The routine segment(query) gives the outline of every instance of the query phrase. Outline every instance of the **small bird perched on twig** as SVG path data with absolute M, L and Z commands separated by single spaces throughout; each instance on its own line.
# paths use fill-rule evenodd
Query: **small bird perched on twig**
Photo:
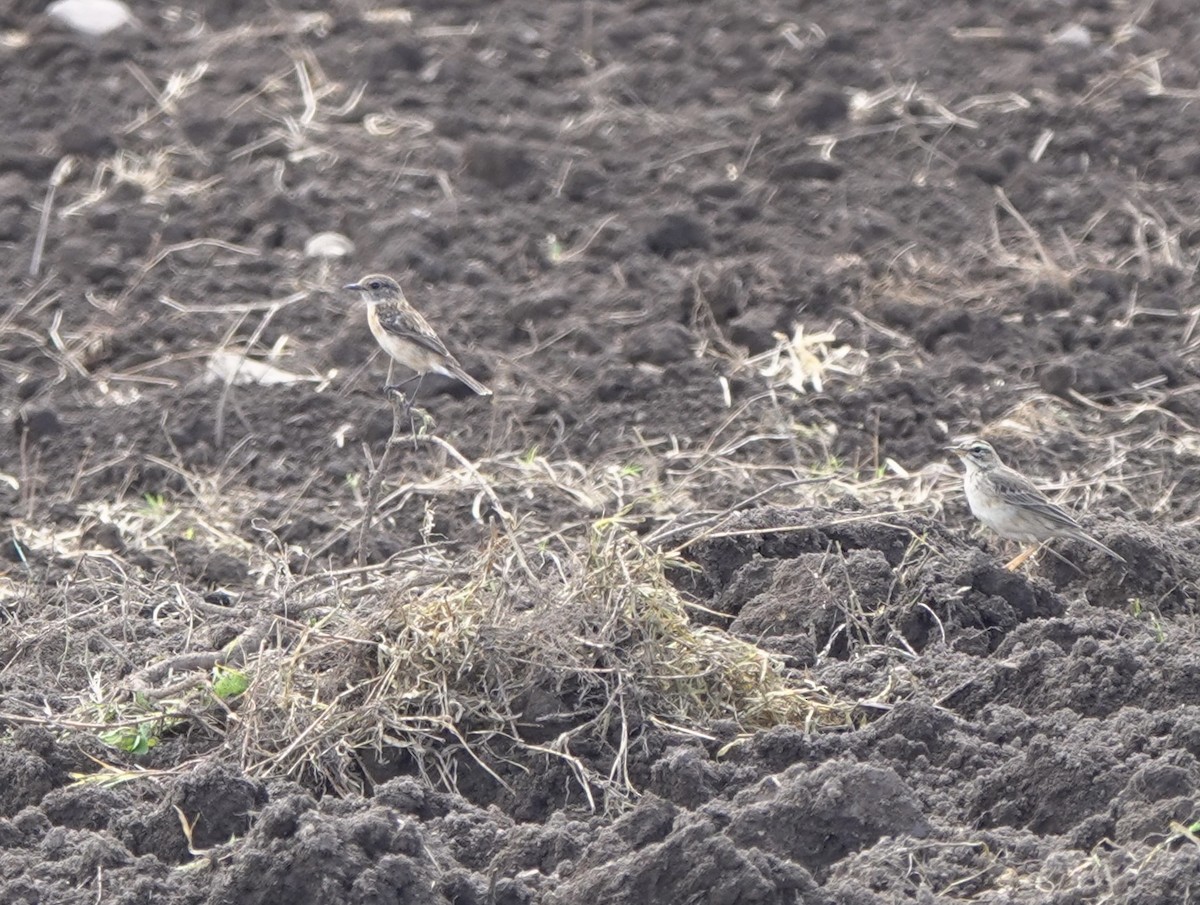
M 345 289 L 363 293 L 368 304 L 368 324 L 378 343 L 393 359 L 416 373 L 405 381 L 385 388 L 390 392 L 400 392 L 405 385 L 415 379 L 417 384 L 413 397 L 419 392 L 421 381 L 426 374 L 434 372 L 455 378 L 480 395 L 491 395 L 491 390 L 468 374 L 436 334 L 424 317 L 410 305 L 397 282 L 387 275 L 371 274 L 354 283 L 348 284 Z
M 983 524 L 1005 538 L 1032 545 L 1006 565 L 1006 569 L 1015 570 L 1047 539 L 1062 537 L 1084 541 L 1125 564 L 1125 559 L 1085 531 L 1067 511 L 1052 501 L 1020 473 L 1004 465 L 996 451 L 988 442 L 978 439 L 970 439 L 949 449 L 965 463 L 964 488 L 971 511 Z

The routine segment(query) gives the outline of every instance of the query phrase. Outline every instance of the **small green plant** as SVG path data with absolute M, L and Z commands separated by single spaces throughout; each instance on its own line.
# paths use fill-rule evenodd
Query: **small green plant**
M 249 686 L 249 678 L 241 671 L 217 665 L 214 669 L 214 677 L 212 687 L 213 693 L 222 700 L 227 701 L 242 695 Z
M 1165 640 L 1165 630 L 1160 617 L 1155 611 L 1146 607 L 1143 603 L 1140 598 L 1135 597 L 1128 600 L 1131 614 L 1137 618 L 1148 617 L 1149 620 L 1155 631 L 1155 640 L 1161 644 Z
M 810 468 L 810 473 L 815 476 L 822 477 L 837 474 L 843 467 L 843 463 L 841 459 L 835 456 L 830 456 L 822 461 L 814 463 Z
M 165 496 L 160 493 L 147 492 L 143 496 L 147 509 L 152 513 L 157 514 L 165 511 L 167 503 Z
M 164 702 L 154 702 L 142 693 L 135 693 L 131 704 L 120 705 L 98 705 L 97 709 L 104 720 L 119 723 L 111 729 L 102 731 L 97 734 L 101 741 L 110 746 L 135 755 L 143 755 L 156 746 L 165 732 L 185 722 L 184 718 L 176 715 L 179 702 L 170 707 L 164 707 Z
M 131 726 L 123 726 L 98 734 L 101 740 L 111 746 L 135 755 L 143 755 L 158 744 L 159 740 L 155 732 L 156 721 L 144 721 Z

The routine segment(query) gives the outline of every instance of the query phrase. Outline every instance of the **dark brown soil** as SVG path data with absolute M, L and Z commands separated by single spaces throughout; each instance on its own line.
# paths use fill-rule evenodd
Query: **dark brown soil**
M 1200 177 L 1200 27 L 1190 0 L 688 2 L 410 2 L 411 21 L 362 0 L 132 4 L 144 28 L 86 40 L 42 18 L 43 0 L 16 0 L 0 9 L 0 280 L 0 784 L 0 901 L 15 903 L 633 903 L 1183 903 L 1200 896 L 1200 849 L 1187 828 L 1200 818 L 1200 365 Z M 530 539 L 620 514 L 643 536 L 681 542 L 694 569 L 671 574 L 705 623 L 755 642 L 858 708 L 854 731 L 644 725 L 629 754 L 632 806 L 590 809 L 569 768 L 509 765 L 507 791 L 464 762 L 455 793 L 423 780 L 400 759 L 357 796 L 295 776 L 252 775 L 215 756 L 224 726 L 189 717 L 143 756 L 101 742 L 102 699 L 132 693 L 156 662 L 223 649 L 261 615 L 288 615 L 288 587 L 356 567 L 367 477 L 392 429 L 383 362 L 343 285 L 369 271 L 392 271 L 493 399 L 431 377 L 421 392 L 438 436 L 482 469 Z M 1001 568 L 1011 549 L 974 529 L 942 447 L 964 432 L 985 432 L 1012 462 L 1065 497 L 1126 565 L 1075 541 L 1057 544 L 1019 574 Z M 451 564 L 493 536 L 485 498 L 443 476 L 459 466 L 444 446 L 404 443 L 389 459 L 383 515 L 363 557 L 384 577 L 403 574 L 413 550 L 435 549 Z M 820 386 L 797 390 L 764 372 L 769 353 L 801 326 L 826 366 Z M 259 386 L 211 379 L 210 358 L 221 347 L 311 379 Z M 48 185 L 66 157 L 73 162 L 54 198 L 38 275 L 29 275 Z M 327 230 L 347 235 L 356 250 L 340 260 L 305 256 L 306 241 Z M 150 773 L 79 784 L 105 767 Z M 685 527 L 733 509 L 714 531 Z

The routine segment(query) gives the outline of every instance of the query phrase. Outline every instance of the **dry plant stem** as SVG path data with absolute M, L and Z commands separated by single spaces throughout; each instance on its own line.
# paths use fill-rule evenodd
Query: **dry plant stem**
M 217 448 L 221 449 L 224 445 L 225 423 L 225 410 L 231 388 L 238 376 L 251 348 L 257 343 L 263 332 L 275 315 L 280 309 L 280 305 L 273 305 L 265 314 L 249 340 L 246 344 L 236 366 L 230 374 L 218 399 L 215 415 L 214 440 Z
M 366 564 L 366 542 L 378 504 L 386 465 L 395 442 L 402 435 L 402 426 L 407 420 L 410 433 L 415 444 L 416 434 L 411 417 L 411 406 L 404 395 L 398 390 L 390 389 L 385 391 L 392 406 L 393 414 L 393 426 L 381 457 L 372 469 L 368 487 L 366 507 L 360 528 L 357 549 L 357 563 L 361 566 Z
M 768 398 L 777 422 L 786 441 L 791 457 L 793 468 L 798 471 L 803 468 L 804 460 L 796 438 L 796 431 L 791 429 L 791 425 L 782 408 L 775 387 L 768 384 Z
M 257 651 L 270 632 L 275 623 L 274 617 L 264 617 L 256 621 L 236 638 L 219 651 L 193 652 L 177 656 L 145 668 L 133 674 L 128 681 L 129 688 L 151 700 L 160 700 L 166 697 L 176 696 L 204 682 L 204 676 L 189 675 L 167 686 L 157 688 L 155 684 L 175 672 L 193 672 L 197 670 L 210 670 L 216 666 L 238 666 L 244 663 L 248 654 Z
M 492 488 L 484 479 L 476 467 L 448 442 L 437 436 L 430 436 L 430 440 L 442 448 L 474 477 L 487 497 L 494 511 L 499 517 L 505 532 L 512 543 L 513 552 L 528 576 L 534 577 L 535 573 L 528 564 L 512 526 L 512 518 L 502 504 Z
M 19 461 L 20 465 L 19 478 L 20 494 L 25 507 L 25 515 L 27 519 L 31 518 L 36 509 L 35 503 L 36 491 L 31 466 L 28 439 L 28 431 L 22 430 L 19 435 Z
M 94 730 L 110 730 L 115 728 L 136 726 L 145 723 L 159 722 L 163 717 L 163 713 L 157 713 L 146 716 L 111 722 L 98 722 L 74 720 L 61 718 L 51 715 L 42 715 L 34 716 L 0 711 L 0 720 L 30 725 L 81 730 L 87 731 Z
M 118 298 L 119 303 L 125 302 L 156 267 L 173 254 L 201 247 L 211 247 L 243 255 L 257 257 L 260 253 L 254 249 L 237 245 L 219 239 L 201 238 L 174 244 L 162 249 L 148 262 L 142 266 L 122 292 Z
M 254 621 L 234 639 L 218 650 L 189 652 L 172 657 L 143 668 L 132 674 L 127 681 L 129 688 L 152 701 L 179 696 L 206 681 L 203 675 L 187 675 L 166 686 L 156 684 L 176 673 L 194 673 L 200 670 L 208 671 L 218 666 L 238 667 L 244 664 L 250 655 L 260 652 L 270 635 L 278 634 L 280 627 L 294 629 L 298 627 L 289 621 L 289 615 L 296 616 L 327 605 L 328 601 L 319 596 L 305 601 L 280 602 Z M 222 607 L 212 607 L 222 617 L 230 611 Z M 198 604 L 192 603 L 194 607 L 203 610 Z
M 32 277 L 38 277 L 40 270 L 45 241 L 48 230 L 54 198 L 58 188 L 68 177 L 74 168 L 74 159 L 70 156 L 65 156 L 59 161 L 51 175 L 42 209 L 29 272 Z

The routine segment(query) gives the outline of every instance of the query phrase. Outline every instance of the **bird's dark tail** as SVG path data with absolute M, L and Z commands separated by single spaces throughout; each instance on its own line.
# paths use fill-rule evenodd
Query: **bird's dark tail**
M 1127 562 L 1122 556 L 1092 536 L 1081 531 L 1076 537 L 1081 540 L 1104 552 L 1121 563 L 1126 564 Z
M 470 375 L 455 361 L 445 361 L 445 371 L 448 375 L 457 379 L 476 393 L 482 396 L 488 396 L 492 395 L 492 391 Z

